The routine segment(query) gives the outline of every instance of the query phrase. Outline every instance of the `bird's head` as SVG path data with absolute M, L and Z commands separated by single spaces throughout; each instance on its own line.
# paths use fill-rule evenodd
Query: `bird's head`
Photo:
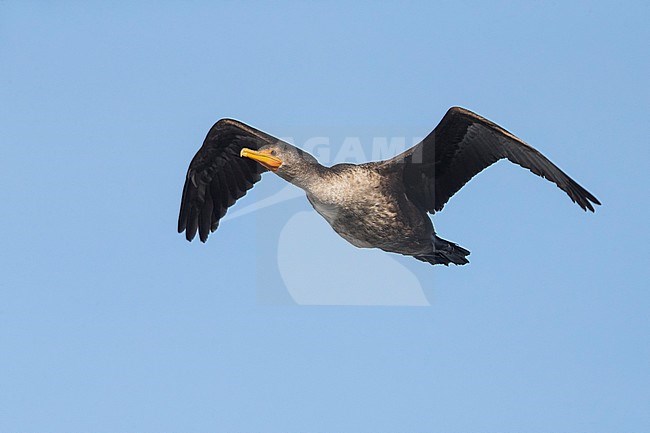
M 280 142 L 280 143 L 265 145 L 256 150 L 245 148 L 240 151 L 240 156 L 252 159 L 289 182 L 296 183 L 295 180 L 299 180 L 305 173 L 309 172 L 308 166 L 318 164 L 316 159 L 308 153 L 286 143 Z

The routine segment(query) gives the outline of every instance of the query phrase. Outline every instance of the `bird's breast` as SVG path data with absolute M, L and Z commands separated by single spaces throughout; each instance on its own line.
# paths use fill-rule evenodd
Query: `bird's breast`
M 332 196 L 330 189 L 327 194 L 320 195 L 307 193 L 308 199 L 314 208 L 332 227 L 339 235 L 355 246 L 362 248 L 380 248 L 388 251 L 405 252 L 419 251 L 430 247 L 431 232 L 426 224 L 430 225 L 430 221 L 420 221 L 419 216 L 415 224 L 396 194 L 392 190 L 366 183 L 349 189 L 341 189 L 338 194 Z

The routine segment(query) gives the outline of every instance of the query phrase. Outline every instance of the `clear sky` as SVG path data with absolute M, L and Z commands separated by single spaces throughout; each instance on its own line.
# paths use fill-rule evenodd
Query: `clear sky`
M 209 2 L 113 3 L 2 1 L 0 15 L 0 431 L 8 433 L 315 432 L 638 432 L 650 430 L 650 308 L 648 236 L 649 7 L 647 2 L 528 2 L 272 3 Z M 370 158 L 375 137 L 420 137 L 428 133 L 452 105 L 465 106 L 497 122 L 539 149 L 604 202 L 594 215 L 583 212 L 551 184 L 509 163 L 496 164 L 469 183 L 434 220 L 439 234 L 473 251 L 468 267 L 433 267 L 415 260 L 349 246 L 311 213 L 306 200 L 293 197 L 226 220 L 206 244 L 186 242 L 175 230 L 185 170 L 210 126 L 221 117 L 233 117 L 301 145 L 313 137 L 327 137 L 331 162 L 356 155 L 338 153 L 350 136 Z M 284 182 L 269 173 L 230 213 L 282 194 Z M 401 283 L 411 291 L 405 306 L 391 293 Z

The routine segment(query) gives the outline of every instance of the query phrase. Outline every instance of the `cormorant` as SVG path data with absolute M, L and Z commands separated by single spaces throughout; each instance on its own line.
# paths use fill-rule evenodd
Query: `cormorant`
M 599 201 L 538 151 L 498 125 L 468 110 L 452 106 L 432 132 L 417 145 L 388 160 L 361 164 L 338 164 L 331 167 L 322 166 L 312 155 L 265 133 L 232 119 L 221 119 L 210 129 L 202 146 L 192 160 L 188 170 L 182 196 L 178 226 L 178 233 L 185 231 L 190 242 L 198 231 L 201 242 L 207 241 L 209 233 L 216 230 L 227 209 L 259 180 L 265 171 L 271 171 L 305 191 L 307 198 L 317 212 L 324 217 L 336 232 L 350 243 L 361 248 L 376 248 L 413 257 L 432 264 L 465 264 L 470 251 L 437 236 L 428 215 L 441 210 L 450 198 L 475 175 L 498 160 L 505 158 L 554 183 L 584 210 L 594 211 L 593 204 L 600 205 Z

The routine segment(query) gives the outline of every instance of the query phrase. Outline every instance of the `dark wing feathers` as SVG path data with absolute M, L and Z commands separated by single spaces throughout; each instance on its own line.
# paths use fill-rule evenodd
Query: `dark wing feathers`
M 505 158 L 554 183 L 584 210 L 594 210 L 593 204 L 601 204 L 596 198 L 567 175 L 539 152 L 500 126 L 468 110 L 454 106 L 449 110 L 435 129 L 419 144 L 383 164 L 393 167 L 400 162 L 407 195 L 411 200 L 431 213 L 441 210 L 450 198 L 474 176 L 498 160 Z M 188 170 L 183 191 L 178 223 L 178 233 L 185 231 L 187 240 L 192 240 L 198 231 L 202 243 L 206 241 L 210 232 L 216 230 L 227 209 L 246 193 L 259 180 L 266 169 L 252 160 L 239 157 L 242 147 L 257 149 L 264 145 L 278 143 L 278 139 L 234 120 L 222 119 L 211 128 L 201 148 L 193 158 Z
M 178 233 L 185 231 L 187 240 L 191 241 L 198 231 L 201 242 L 205 242 L 209 234 L 217 229 L 219 221 L 230 207 L 261 179 L 261 175 L 266 169 L 252 160 L 240 157 L 240 152 L 243 147 L 257 149 L 267 144 L 277 143 L 278 139 L 234 120 L 222 119 L 213 126 L 208 133 L 202 146 L 191 161 L 183 190 L 178 223 Z
M 554 183 L 584 210 L 594 211 L 593 204 L 601 204 L 596 198 L 572 179 L 538 151 L 496 124 L 468 110 L 458 107 L 453 107 L 448 111 L 439 124 L 422 142 L 386 163 L 392 164 L 402 162 L 404 181 L 408 196 L 415 202 L 431 213 L 441 210 L 450 198 L 474 176 L 498 160 L 505 158 Z

